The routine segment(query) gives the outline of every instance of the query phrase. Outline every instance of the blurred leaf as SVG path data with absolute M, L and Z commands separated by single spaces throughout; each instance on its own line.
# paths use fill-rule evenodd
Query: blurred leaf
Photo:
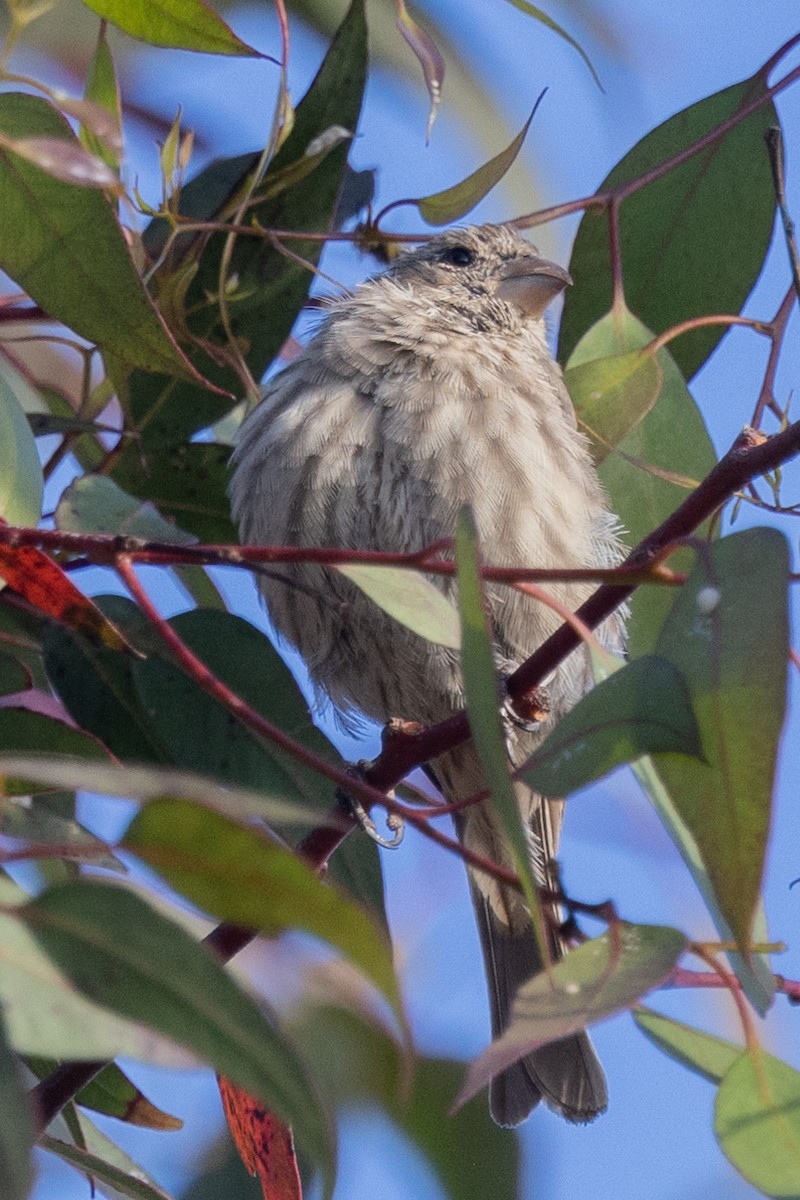
M 140 1090 L 115 1063 L 109 1063 L 94 1079 L 80 1090 L 75 1097 L 75 1103 L 79 1105 L 138 1127 L 160 1130 L 177 1130 L 183 1127 L 183 1122 L 154 1106 Z M 50 1075 L 58 1066 L 57 1060 L 29 1057 L 26 1063 L 40 1080 Z
M 513 1002 L 509 1024 L 471 1066 L 456 1104 L 461 1105 L 473 1096 L 496 1075 L 538 1047 L 583 1029 L 588 1025 L 629 1007 L 644 994 L 656 987 L 667 977 L 686 947 L 685 937 L 677 930 L 662 926 L 637 925 L 620 922 L 601 937 L 588 941 L 571 951 L 561 960 L 520 987 Z
M 486 196 L 505 175 L 516 158 L 522 146 L 539 103 L 538 99 L 529 117 L 509 146 L 456 185 L 425 197 L 409 201 L 417 206 L 420 214 L 427 224 L 435 226 L 447 225 L 460 220 Z
M 462 629 L 461 653 L 469 723 L 475 747 L 490 790 L 494 814 L 499 817 L 530 912 L 535 935 L 540 941 L 544 937 L 536 881 L 532 865 L 527 831 L 522 821 L 510 774 L 506 742 L 501 716 L 502 697 L 494 661 L 491 629 L 483 592 L 476 525 L 470 509 L 463 509 L 458 518 L 455 543 L 456 572 Z M 548 961 L 547 953 L 543 951 L 543 961 Z
M 689 318 L 709 313 L 739 313 L 758 276 L 771 240 L 775 209 L 775 195 L 763 139 L 766 129 L 778 123 L 774 106 L 768 102 L 714 144 L 624 200 L 620 209 L 620 241 L 627 306 L 650 329 L 658 334 Z M 643 138 L 600 184 L 600 192 L 633 180 L 687 148 L 743 106 L 764 94 L 767 80 L 758 75 L 707 97 L 672 117 Z M 584 215 L 575 241 L 569 268 L 575 284 L 566 295 L 559 337 L 559 360 L 566 361 L 585 332 L 611 307 L 613 286 L 608 241 L 608 221 L 605 212 L 589 208 Z M 725 333 L 725 326 L 700 328 L 671 343 L 672 356 L 687 379 L 697 371 Z
M 43 482 L 42 470 L 35 443 L 24 411 L 14 387 L 14 383 L 24 383 L 23 377 L 0 358 L 0 518 L 12 525 L 37 526 L 41 513 Z
M 0 149 L 31 163 L 54 179 L 63 181 L 75 186 L 101 189 L 118 188 L 119 182 L 116 173 L 99 158 L 88 152 L 80 145 L 59 137 L 42 137 L 14 138 L 0 137 Z
M 132 1174 L 76 1145 L 72 1145 L 45 1133 L 39 1140 L 39 1145 L 99 1183 L 106 1194 L 104 1184 L 113 1188 L 117 1194 L 137 1200 L 171 1200 L 170 1196 L 150 1181 Z
M 247 218 L 266 228 L 324 231 L 330 229 L 347 157 L 348 143 L 337 144 L 301 181 L 267 199 L 274 176 L 303 157 L 312 141 L 334 125 L 353 132 L 357 127 L 366 70 L 366 32 L 362 0 L 354 0 L 313 83 L 296 110 L 292 131 L 274 158 L 247 211 Z M 284 343 L 305 301 L 312 278 L 311 271 L 276 248 L 268 238 L 239 237 L 233 249 L 227 277 L 237 282 L 228 300 L 231 328 L 254 379 L 259 380 Z M 160 375 L 134 375 L 131 381 L 131 415 L 134 426 L 141 431 L 146 452 L 182 443 L 192 433 L 215 422 L 235 403 L 196 385 L 177 383 Z M 181 262 L 199 256 L 199 268 L 186 299 L 195 309 L 189 321 L 195 337 L 228 348 L 228 337 L 220 320 L 217 300 L 226 235 L 218 234 L 189 243 L 183 238 L 177 244 Z M 257 153 L 214 163 L 181 190 L 181 212 L 205 221 L 226 211 L 260 161 Z M 233 371 L 197 354 L 204 374 L 230 391 L 241 392 L 241 381 Z M 313 268 L 320 260 L 322 242 L 292 240 L 288 248 Z M 159 220 L 144 237 L 148 252 L 159 254 L 166 224 Z M 171 260 L 161 271 L 167 274 L 176 268 Z
M 401 568 L 377 566 L 366 564 L 336 566 L 338 571 L 352 581 L 385 612 L 420 636 L 431 642 L 452 648 L 458 648 L 461 643 L 460 623 L 457 610 L 438 588 L 423 574 Z
M 32 1153 L 34 1137 L 33 1118 L 29 1100 L 24 1087 L 16 1058 L 6 1039 L 3 1016 L 0 1012 L 0 1192 L 5 1200 L 27 1200 L 33 1182 Z
M 127 643 L 117 628 L 104 616 L 99 608 L 73 584 L 63 569 L 43 552 L 33 547 L 23 546 L 13 547 L 0 544 L 0 578 L 37 610 L 99 644 L 116 650 L 129 649 Z
M 5 838 L 12 838 L 40 845 L 59 847 L 63 859 L 75 861 L 86 861 L 110 870 L 126 873 L 126 868 L 111 852 L 110 848 L 75 820 L 53 810 L 48 803 L 48 798 L 40 798 L 5 796 L 0 807 L 0 831 Z M 41 748 L 43 753 L 51 748 L 49 743 Z
M 105 23 L 101 21 L 95 52 L 88 70 L 85 89 L 85 101 L 92 105 L 92 114 L 83 109 L 77 114 L 81 122 L 79 137 L 82 145 L 90 152 L 101 158 L 108 166 L 117 169 L 123 152 L 121 98 L 113 58 L 108 44 Z
M 67 1121 L 56 1118 L 50 1128 L 53 1139 L 58 1139 L 57 1145 L 49 1144 L 47 1149 L 61 1158 L 60 1147 L 65 1142 L 92 1156 L 116 1172 L 105 1179 L 102 1186 L 102 1194 L 110 1200 L 120 1200 L 128 1194 L 121 1187 L 117 1187 L 111 1180 L 120 1178 L 126 1186 L 130 1186 L 129 1180 L 152 1190 L 143 1193 L 145 1200 L 162 1200 L 161 1190 L 153 1179 L 130 1156 L 99 1129 L 87 1114 L 73 1104 L 60 1115 L 67 1117 Z M 65 1156 L 65 1161 L 69 1161 L 79 1169 L 78 1163 Z
M 72 755 L 79 759 L 103 759 L 107 757 L 106 751 L 96 738 L 81 730 L 74 728 L 62 720 L 22 707 L 0 708 L 0 752 L 25 755 L 32 753 Z
M 660 356 L 642 352 L 651 338 L 649 331 L 625 308 L 609 312 L 585 334 L 571 356 L 564 373 L 564 378 L 576 411 L 579 425 L 591 440 L 594 459 L 598 464 L 643 420 L 661 395 L 662 375 Z
M 766 1053 L 743 1053 L 725 1075 L 718 1090 L 715 1108 L 715 1132 L 723 1151 L 734 1166 L 751 1184 L 770 1197 L 800 1198 L 800 1073 Z
M 578 52 L 588 68 L 595 82 L 602 92 L 603 89 L 599 77 L 587 54 L 583 48 L 572 36 L 541 9 L 525 0 L 508 0 L 513 6 L 531 16 L 556 33 Z
M 174 1066 L 179 1062 L 186 1066 L 186 1055 L 172 1043 L 95 1004 L 78 993 L 66 976 L 44 952 L 17 914 L 7 907 L 0 915 L 0 1000 L 9 1039 L 19 1053 L 64 1059 L 106 1060 L 122 1055 Z M 19 902 L 22 894 L 1 880 L 0 899 L 5 907 Z
M 302 1064 L 292 1048 L 261 1015 L 258 1008 L 224 971 L 213 955 L 181 929 L 128 890 L 101 883 L 84 881 L 50 889 L 20 909 L 20 916 L 47 953 L 87 997 L 131 1019 L 153 1027 L 191 1050 L 258 1096 L 294 1128 L 299 1143 L 329 1180 L 334 1166 L 330 1128 Z
M 176 890 L 214 917 L 273 936 L 288 929 L 300 929 L 324 940 L 348 958 L 390 1001 L 400 1017 L 402 1008 L 388 940 L 364 911 L 332 885 L 323 882 L 306 863 L 262 831 L 244 827 L 228 818 L 177 799 L 150 804 L 135 817 L 123 838 L 123 844 L 154 869 Z
M 170 543 L 187 544 L 196 540 L 193 536 L 164 519 L 152 502 L 139 500 L 129 495 L 114 481 L 104 476 L 87 474 L 76 478 L 63 493 L 55 511 L 56 527 L 65 531 L 98 534 L 114 534 Z
M 441 100 L 445 69 L 444 60 L 434 40 L 413 18 L 406 7 L 404 0 L 395 0 L 397 12 L 397 26 L 402 36 L 413 52 L 421 67 L 430 99 L 430 104 L 426 130 L 426 143 L 430 141 L 431 132 Z
M 618 766 L 656 751 L 668 751 L 701 757 L 702 749 L 687 683 L 673 664 L 653 655 L 633 661 L 600 683 L 563 717 L 526 764 L 521 776 L 533 789 L 544 795 L 563 796 L 584 786 Z
M 170 47 L 205 53 L 228 55 L 260 56 L 259 52 L 240 40 L 204 0 L 84 0 L 85 4 L 101 17 L 106 18 L 130 35 L 157 46 Z
M 264 1196 L 270 1200 L 302 1200 L 302 1188 L 297 1159 L 291 1130 L 252 1096 L 220 1075 L 218 1081 L 224 1112 L 233 1139 L 243 1163 L 249 1173 L 259 1178 Z
M 24 663 L 12 655 L 0 651 L 0 695 L 7 695 L 26 690 L 32 686 L 33 682 L 30 672 Z
M 743 1047 L 687 1025 L 649 1009 L 643 1007 L 633 1011 L 632 1015 L 636 1024 L 649 1039 L 668 1055 L 713 1083 L 719 1083 L 730 1068 L 742 1055 Z
M 684 757 L 659 758 L 656 765 L 676 808 L 696 842 L 723 915 L 745 959 L 749 958 L 754 916 L 758 902 L 770 816 L 777 746 L 784 718 L 788 650 L 787 603 L 788 558 L 786 540 L 775 529 L 759 528 L 735 534 L 703 548 L 688 581 L 678 595 L 657 644 L 658 653 L 676 664 L 688 681 L 706 760 L 702 762 Z
M 0 149 L 0 265 L 48 314 L 128 364 L 166 372 L 177 377 L 198 379 L 162 322 L 135 269 L 125 238 L 106 197 L 95 190 L 75 187 L 49 175 L 10 152 Z M 66 121 L 44 99 L 20 93 L 0 94 L 0 133 L 10 138 L 53 138 L 77 145 Z
M 160 513 L 168 517 L 206 543 L 236 543 L 237 535 L 230 516 L 228 494 L 230 447 L 204 442 L 183 444 L 162 449 L 153 446 L 143 458 L 133 446 L 114 464 L 113 475 L 115 481 L 128 492 L 156 505 Z

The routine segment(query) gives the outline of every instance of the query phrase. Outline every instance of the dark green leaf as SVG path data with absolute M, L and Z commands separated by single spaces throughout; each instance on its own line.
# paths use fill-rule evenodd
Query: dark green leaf
M 116 482 L 128 492 L 154 504 L 162 515 L 175 521 L 178 526 L 189 531 L 205 543 L 235 543 L 238 536 L 230 516 L 230 506 L 227 493 L 231 447 L 212 443 L 188 443 L 163 449 L 151 448 L 143 459 L 137 445 L 131 445 L 114 465 L 113 476 Z
M 705 762 L 683 757 L 658 758 L 657 767 L 677 810 L 696 843 L 723 916 L 746 959 L 749 955 L 754 916 L 758 902 L 769 822 L 777 745 L 784 716 L 788 646 L 787 609 L 788 556 L 785 539 L 775 530 L 760 528 L 736 534 L 703 548 L 691 576 L 678 595 L 658 641 L 657 652 L 675 664 L 687 679 L 703 745 Z
M 6 1038 L 3 1018 L 0 1012 L 0 1193 L 4 1200 L 27 1200 L 33 1180 L 32 1155 L 34 1132 L 32 1115 L 28 1098 L 23 1085 L 17 1061 Z
M 621 921 L 611 931 L 572 950 L 558 963 L 521 986 L 513 1003 L 510 1022 L 503 1034 L 492 1043 L 471 1066 L 457 1103 L 465 1103 L 494 1076 L 541 1045 L 560 1039 L 631 1005 L 667 977 L 687 945 L 684 935 L 670 927 L 627 924 Z
M 170 47 L 212 54 L 256 56 L 260 53 L 241 41 L 204 0 L 84 0 L 85 4 L 101 17 L 106 18 L 130 35 L 157 46 Z
M 24 663 L 14 656 L 0 652 L 0 695 L 7 695 L 26 690 L 32 686 L 32 677 Z
M 620 239 L 627 307 L 657 334 L 687 319 L 707 313 L 739 313 L 758 276 L 772 236 L 775 199 L 763 134 L 778 121 L 773 104 L 767 102 L 741 124 L 700 153 L 624 200 L 620 210 Z M 756 76 L 705 98 L 672 117 L 643 138 L 610 173 L 600 186 L 601 191 L 629 182 L 693 144 L 744 105 L 765 94 L 766 79 Z M 575 285 L 566 296 L 560 332 L 559 359 L 566 362 L 581 337 L 611 307 L 612 282 L 606 213 L 590 208 L 582 218 L 569 266 Z M 723 336 L 724 326 L 702 328 L 682 336 L 670 346 L 674 359 L 687 379 L 696 372 Z
M 183 1122 L 154 1106 L 115 1063 L 109 1063 L 95 1078 L 76 1094 L 75 1104 L 139 1127 L 161 1130 L 177 1130 L 183 1127 Z M 36 1058 L 28 1057 L 25 1062 L 39 1079 L 47 1078 L 57 1067 L 59 1063 L 53 1059 Z
M 125 239 L 107 197 L 93 189 L 76 187 L 54 178 L 8 151 L 0 150 L 0 266 L 49 314 L 129 365 L 197 379 L 161 320 L 136 271 Z M 46 101 L 31 95 L 8 93 L 0 95 L 0 132 L 10 137 L 50 137 L 77 143 L 64 119 Z
M 354 0 L 311 87 L 296 110 L 294 126 L 255 193 L 256 202 L 248 210 L 248 216 L 265 228 L 325 230 L 331 226 L 347 155 L 347 142 L 337 146 L 302 180 L 269 198 L 270 184 L 275 175 L 302 157 L 314 139 L 335 125 L 353 131 L 357 128 L 366 69 L 366 31 L 362 0 Z M 238 238 L 231 257 L 228 276 L 237 280 L 236 292 L 228 297 L 231 326 L 254 378 L 259 379 L 283 345 L 306 298 L 312 276 L 307 269 L 278 251 L 269 239 Z M 231 402 L 195 385 L 175 382 L 160 375 L 134 375 L 131 381 L 131 414 L 134 426 L 141 431 L 147 448 L 175 445 L 195 431 L 213 423 L 231 407 Z M 183 210 L 208 220 L 221 211 L 241 189 L 258 162 L 258 156 L 248 155 L 213 165 L 181 192 Z M 218 294 L 220 267 L 226 238 L 216 234 L 203 245 L 198 269 L 186 302 L 197 309 L 188 322 L 196 335 L 228 345 L 214 297 Z M 230 391 L 242 390 L 234 371 L 219 367 L 203 356 L 202 373 Z M 291 241 L 290 250 L 315 266 L 323 245 L 318 241 Z M 179 244 L 180 253 L 200 254 L 200 246 Z M 159 229 L 148 241 L 150 248 L 161 240 Z
M 107 757 L 105 750 L 96 739 L 64 722 L 38 712 L 23 708 L 0 708 L 0 753 L 27 754 L 31 752 L 66 755 L 72 755 L 82 759 L 102 759 Z
M 601 682 L 562 718 L 528 762 L 522 774 L 531 787 L 542 794 L 563 796 L 582 787 L 618 766 L 657 751 L 701 756 L 701 743 L 686 681 L 674 665 L 661 658 L 649 656 L 632 662 Z
M 225 817 L 177 799 L 150 804 L 132 820 L 122 843 L 161 874 L 172 887 L 215 917 L 271 935 L 296 927 L 327 941 L 347 957 L 388 997 L 399 1015 L 402 1008 L 387 937 L 364 912 L 334 886 L 324 883 L 306 863 L 262 831 L 244 827 Z
M 56 526 L 63 531 L 122 535 L 142 538 L 148 540 L 184 544 L 196 540 L 193 536 L 165 520 L 150 500 L 143 502 L 129 495 L 114 481 L 104 476 L 87 474 L 79 477 L 72 482 L 62 495 L 55 513 Z
M 21 908 L 20 915 L 46 952 L 82 993 L 104 1006 L 155 1029 L 212 1063 L 220 1072 L 269 1104 L 275 1113 L 292 1126 L 299 1144 L 330 1180 L 333 1168 L 333 1149 L 329 1125 L 296 1052 L 262 1016 L 256 1004 L 233 982 L 210 952 L 128 890 L 101 883 L 80 882 L 51 889 Z
M 767 1053 L 743 1053 L 725 1075 L 718 1090 L 715 1108 L 715 1132 L 725 1154 L 743 1177 L 767 1196 L 796 1199 L 800 1196 L 800 1073 Z

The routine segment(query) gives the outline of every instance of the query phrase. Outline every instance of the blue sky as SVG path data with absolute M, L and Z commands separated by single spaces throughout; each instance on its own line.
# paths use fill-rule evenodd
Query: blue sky
M 799 28 L 795 5 L 685 0 L 611 0 L 595 6 L 623 43 L 622 53 L 613 55 L 586 37 L 606 90 L 600 93 L 576 53 L 504 0 L 438 0 L 429 7 L 450 22 L 463 53 L 469 54 L 512 130 L 520 127 L 543 85 L 549 88 L 510 183 L 480 205 L 475 220 L 498 220 L 592 191 L 615 162 L 652 127 L 682 107 L 750 74 Z M 588 1128 L 573 1128 L 541 1111 L 523 1129 L 525 1200 L 606 1200 L 685 1200 L 712 1195 L 741 1200 L 757 1194 L 727 1165 L 710 1134 L 714 1089 L 661 1055 L 635 1031 L 627 1017 L 599 1027 L 595 1038 L 609 1076 L 610 1112 Z M 392 921 L 410 1009 L 422 1050 L 466 1056 L 479 1052 L 487 1037 L 486 1005 L 477 946 L 461 865 L 410 834 L 402 851 L 385 857 Z M 568 890 L 590 901 L 613 896 L 621 913 L 633 920 L 673 923 L 694 935 L 712 934 L 688 875 L 629 776 L 622 773 L 570 801 L 563 856 Z M 466 175 L 484 156 L 470 135 L 471 111 L 454 111 L 446 99 L 429 148 L 423 146 L 427 101 L 420 79 L 398 81 L 377 70 L 370 84 L 361 134 L 352 148 L 355 166 L 379 168 L 378 206 L 400 196 L 434 191 Z M 126 63 L 129 85 L 169 117 L 182 102 L 185 122 L 209 129 L 224 142 L 223 154 L 249 149 L 263 139 L 269 119 L 273 72 L 262 64 L 221 62 L 175 54 L 139 55 Z M 176 1077 L 165 1085 L 161 1073 L 134 1066 L 132 1071 L 154 1095 L 187 1119 L 186 1135 L 124 1134 L 125 1144 L 166 1187 L 178 1189 L 200 1148 L 218 1128 L 219 1114 L 211 1074 Z M 360 1115 L 346 1133 L 338 1200 L 434 1199 L 441 1195 L 427 1171 L 413 1166 L 367 1115 Z M 752 409 L 766 350 L 750 332 L 736 332 L 692 385 L 720 453 L 730 444 Z M 790 749 L 797 736 L 796 718 L 787 735 L 767 888 L 768 911 L 775 936 L 791 937 L 800 917 L 800 889 L 787 890 L 800 868 Z M 722 995 L 673 993 L 656 997 L 656 1007 L 699 1025 L 740 1036 L 729 1004 Z M 788 281 L 783 245 L 779 241 L 747 311 L 771 317 Z M 768 1047 L 800 1068 L 795 1013 L 779 1001 L 764 1033 Z M 778 100 L 788 143 L 790 199 L 800 220 L 795 162 L 800 142 L 800 93 L 796 88 Z M 295 99 L 301 95 L 323 50 L 322 42 L 295 25 L 291 79 Z M 272 16 L 261 3 L 233 11 L 231 20 L 240 35 L 269 51 L 275 46 Z M 58 1167 L 43 1174 L 34 1200 L 70 1200 L 87 1195 L 87 1184 Z M 349 284 L 371 269 L 367 261 L 339 248 L 326 257 L 325 268 Z M 798 368 L 796 317 L 778 382 L 778 399 L 786 399 Z M 548 252 L 566 261 L 575 224 L 564 222 L 539 239 Z M 135 137 L 143 184 L 154 187 L 152 140 Z M 263 620 L 251 590 L 236 593 L 236 609 L 254 621 Z M 777 968 L 796 979 L 800 971 L 800 955 L 793 947 Z M 551 14 L 583 37 L 566 4 Z M 393 227 L 420 228 L 411 209 Z M 782 526 L 795 544 L 795 525 Z M 740 527 L 756 518 L 744 512 Z

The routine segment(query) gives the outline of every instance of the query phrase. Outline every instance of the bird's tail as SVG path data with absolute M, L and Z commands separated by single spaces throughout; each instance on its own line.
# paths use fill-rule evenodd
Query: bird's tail
M 514 1127 L 523 1121 L 540 1099 L 571 1122 L 589 1122 L 607 1107 L 606 1079 L 587 1033 L 580 1033 L 538 1048 L 493 1079 L 490 1088 L 490 1108 L 493 1119 L 501 1126 Z M 491 1012 L 492 1035 L 497 1038 L 508 1026 L 511 1008 L 518 988 L 545 968 L 529 914 L 518 892 L 504 886 L 488 875 L 469 868 L 470 885 L 484 961 Z M 522 783 L 514 784 L 521 813 L 528 827 L 534 872 L 541 883 L 551 887 L 557 882 L 553 868 L 563 804 L 541 799 Z M 459 812 L 455 824 L 460 841 L 490 861 L 507 867 L 513 864 L 504 837 L 491 808 L 491 800 Z M 477 793 L 485 784 L 473 746 L 465 745 L 436 761 L 435 769 L 446 796 L 452 800 Z M 555 934 L 550 935 L 550 957 L 553 962 L 563 956 L 564 946 Z

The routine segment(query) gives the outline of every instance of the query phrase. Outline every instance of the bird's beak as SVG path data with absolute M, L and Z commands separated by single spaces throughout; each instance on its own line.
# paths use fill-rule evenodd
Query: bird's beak
M 531 318 L 541 318 L 549 305 L 562 290 L 572 282 L 569 273 L 559 265 L 544 259 L 525 256 L 504 264 L 499 282 L 495 290 L 496 297 L 516 305 Z

